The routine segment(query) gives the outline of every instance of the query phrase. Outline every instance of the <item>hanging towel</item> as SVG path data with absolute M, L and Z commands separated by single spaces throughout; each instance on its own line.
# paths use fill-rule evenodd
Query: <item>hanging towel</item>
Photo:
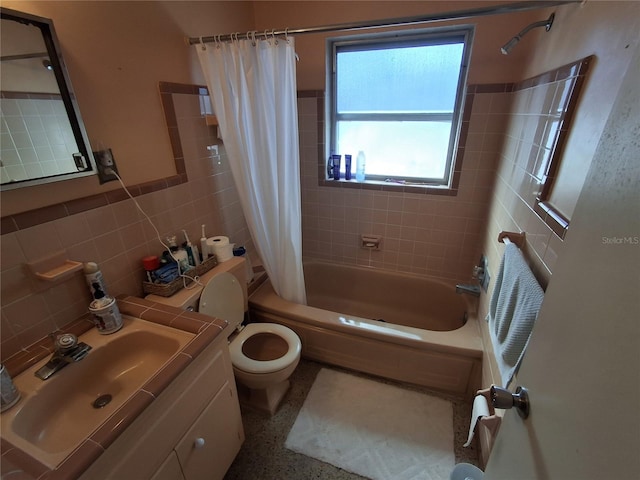
M 544 293 L 527 264 L 519 248 L 514 244 L 507 244 L 497 278 L 490 304 L 489 313 L 487 317 L 491 339 L 494 347 L 495 355 L 501 374 L 502 386 L 506 388 L 511 381 L 521 361 L 528 342 L 543 299 Z

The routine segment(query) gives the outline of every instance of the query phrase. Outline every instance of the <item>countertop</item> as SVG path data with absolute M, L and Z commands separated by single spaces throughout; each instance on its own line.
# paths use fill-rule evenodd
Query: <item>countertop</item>
M 227 328 L 227 321 L 193 312 L 186 311 L 141 298 L 123 295 L 116 299 L 121 313 L 195 334 L 194 338 L 188 343 L 154 376 L 95 431 L 70 455 L 53 470 L 44 465 L 24 451 L 2 439 L 0 446 L 2 454 L 1 463 L 2 478 L 9 477 L 13 480 L 69 480 L 78 478 L 159 395 L 197 356 Z M 52 354 L 51 340 L 46 338 L 10 358 L 4 363 L 11 376 L 15 376 Z M 87 315 L 65 327 L 64 331 L 80 336 L 94 326 Z

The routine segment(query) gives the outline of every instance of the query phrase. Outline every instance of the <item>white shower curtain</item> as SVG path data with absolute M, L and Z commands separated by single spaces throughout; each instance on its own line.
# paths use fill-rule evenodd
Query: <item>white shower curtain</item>
M 240 40 L 203 46 L 195 45 L 204 74 L 229 160 L 232 173 L 251 235 L 275 291 L 284 299 L 306 305 L 306 298 L 302 262 L 300 178 L 295 66 L 296 57 L 293 38 L 271 40 Z

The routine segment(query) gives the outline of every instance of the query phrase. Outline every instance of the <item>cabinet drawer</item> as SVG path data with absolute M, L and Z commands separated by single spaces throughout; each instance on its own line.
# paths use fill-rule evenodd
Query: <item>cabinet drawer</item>
M 237 454 L 244 439 L 244 435 L 238 402 L 235 396 L 235 390 L 226 384 L 219 392 L 194 423 L 192 427 L 175 447 L 186 480 L 213 480 L 222 479 Z

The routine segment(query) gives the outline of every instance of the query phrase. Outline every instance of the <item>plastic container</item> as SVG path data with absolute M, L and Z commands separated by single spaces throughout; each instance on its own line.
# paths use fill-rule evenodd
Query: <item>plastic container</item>
M 366 159 L 365 155 L 363 151 L 359 151 L 357 156 L 356 163 L 356 182 L 365 182 L 365 167 Z
M 10 408 L 20 400 L 20 395 L 4 365 L 0 365 L 0 411 L 4 411 Z
M 246 277 L 247 285 L 253 281 L 254 274 L 252 265 L 249 257 L 246 253 L 245 247 L 241 246 L 233 249 L 233 255 L 242 257 L 245 259 L 246 273 Z
M 352 159 L 352 155 L 346 154 L 345 157 L 345 180 L 351 180 L 351 175 Z
M 96 292 L 97 298 L 89 305 L 89 310 L 93 317 L 93 321 L 99 333 L 104 335 L 113 333 L 122 328 L 123 323 L 121 314 L 114 298 L 105 295 L 100 291 Z
M 465 463 L 460 463 L 455 466 L 450 475 L 450 480 L 482 480 L 484 475 L 483 471 L 477 467 L 471 464 Z
M 335 180 L 339 180 L 340 178 L 340 173 L 341 155 L 339 154 L 334 154 L 332 155 L 333 175 L 333 179 Z
M 153 275 L 152 273 L 160 267 L 160 261 L 158 257 L 154 255 L 148 256 L 142 258 L 143 269 L 145 269 L 148 281 L 153 283 Z

